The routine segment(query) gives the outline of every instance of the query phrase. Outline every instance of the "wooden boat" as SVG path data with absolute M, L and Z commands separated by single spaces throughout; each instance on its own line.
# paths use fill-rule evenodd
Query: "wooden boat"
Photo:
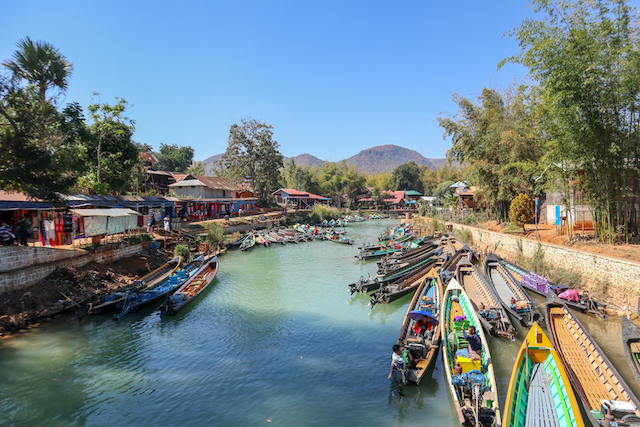
M 371 295 L 370 302 L 372 309 L 377 303 L 387 304 L 397 299 L 414 291 L 426 280 L 426 276 L 437 261 L 436 255 L 429 257 L 429 262 L 426 263 L 421 267 L 415 270 L 409 275 L 404 277 L 400 280 L 387 283 Z
M 547 322 L 551 340 L 561 360 L 570 381 L 576 394 L 580 398 L 588 416 L 594 425 L 604 425 L 602 422 L 608 407 L 615 420 L 640 422 L 640 403 L 608 358 L 576 317 L 569 309 L 565 302 L 550 292 L 546 299 Z
M 638 384 L 640 385 L 640 327 L 630 320 L 623 316 L 622 321 L 622 337 L 623 345 L 627 359 Z
M 119 305 L 123 304 L 130 295 L 149 288 L 173 274 L 180 264 L 183 259 L 179 256 L 171 260 L 152 272 L 139 279 L 134 281 L 133 285 L 121 288 L 114 292 L 89 305 L 88 313 L 93 314 L 100 314 L 114 309 Z
M 128 313 L 137 311 L 173 293 L 187 280 L 192 276 L 197 273 L 204 264 L 204 255 L 200 255 L 185 266 L 163 280 L 144 290 L 131 295 L 119 306 L 121 312 L 113 315 L 113 320 L 117 321 Z
M 496 383 L 490 350 L 479 318 L 468 295 L 456 279 L 452 278 L 444 293 L 440 314 L 441 318 L 440 323 L 442 344 L 443 361 L 445 369 L 445 378 L 454 403 L 459 421 L 464 426 L 500 427 L 501 423 Z M 463 335 L 463 330 L 473 325 L 482 343 L 481 360 L 472 362 L 468 353 L 468 344 Z M 454 375 L 456 361 L 462 368 L 462 374 Z
M 270 243 L 264 236 L 259 233 L 254 233 L 255 239 L 255 243 L 257 244 L 261 244 L 267 247 L 271 244 Z
M 493 254 L 489 254 L 485 260 L 484 271 L 489 283 L 494 289 L 501 301 L 505 310 L 523 326 L 531 326 L 534 322 L 538 322 L 542 320 L 541 314 L 532 298 L 527 293 Z
M 516 331 L 511 321 L 498 296 L 486 280 L 475 267 L 471 264 L 467 258 L 463 258 L 458 265 L 456 273 L 457 281 L 464 287 L 465 291 L 473 303 L 479 315 L 480 321 L 485 330 L 492 335 L 515 340 L 515 335 Z
M 249 233 L 243 241 L 240 246 L 241 251 L 245 251 L 253 247 L 256 243 L 255 236 L 253 233 Z
M 349 238 L 345 237 L 341 237 L 336 235 L 337 236 L 333 236 L 331 239 L 327 239 L 335 243 L 347 244 L 348 245 L 353 245 L 353 241 Z
M 242 243 L 248 236 L 249 235 L 246 235 L 241 237 L 237 240 L 232 242 L 227 243 L 226 245 L 232 248 L 237 247 L 239 247 Z
M 561 361 L 552 344 L 536 321 L 534 322 L 521 346 L 512 372 L 503 413 L 505 427 L 536 426 L 553 426 L 584 427 L 579 405 Z
M 185 307 L 207 288 L 217 273 L 219 266 L 218 257 L 214 256 L 206 262 L 198 272 L 190 278 L 172 295 L 159 307 L 161 316 L 176 315 L 179 311 Z
M 414 369 L 396 370 L 392 362 L 388 378 L 400 384 L 408 382 L 419 384 L 426 372 L 434 366 L 440 346 L 440 334 L 439 323 L 439 312 L 441 305 L 442 285 L 436 269 L 432 268 L 426 279 L 417 290 L 407 310 L 398 340 L 398 344 L 411 351 L 417 361 Z M 416 320 L 412 318 L 411 311 L 424 311 L 430 313 L 436 320 L 432 330 L 432 338 L 425 343 L 424 338 L 417 336 L 414 331 Z

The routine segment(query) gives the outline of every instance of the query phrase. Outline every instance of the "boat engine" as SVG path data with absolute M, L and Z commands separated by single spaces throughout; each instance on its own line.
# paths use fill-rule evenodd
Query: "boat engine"
M 480 372 L 476 370 L 473 370 L 459 375 L 454 375 L 452 378 L 452 384 L 459 387 L 463 391 L 467 394 L 472 395 L 474 391 L 474 385 L 476 389 L 476 394 L 482 395 L 486 388 L 484 375 Z

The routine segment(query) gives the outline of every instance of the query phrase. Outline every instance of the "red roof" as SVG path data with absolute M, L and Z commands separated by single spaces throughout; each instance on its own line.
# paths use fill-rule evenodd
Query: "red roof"
M 22 202 L 29 201 L 42 201 L 42 200 L 28 196 L 26 193 L 16 192 L 7 192 L 3 190 L 0 190 L 0 200 L 5 201 L 18 201 Z
M 291 189 L 282 188 L 271 194 L 281 193 L 279 192 L 285 193 L 289 196 L 293 196 L 304 197 L 311 195 L 307 192 L 304 192 L 292 189 Z
M 158 162 L 157 158 L 151 153 L 141 152 L 140 151 L 139 156 L 145 163 L 156 163 Z

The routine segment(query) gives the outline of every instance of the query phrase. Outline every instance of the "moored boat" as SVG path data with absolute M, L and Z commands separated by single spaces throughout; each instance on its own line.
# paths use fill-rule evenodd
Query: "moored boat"
M 467 258 L 463 258 L 457 267 L 456 276 L 457 280 L 473 303 L 478 313 L 480 321 L 485 330 L 492 335 L 509 339 L 513 341 L 515 337 L 516 330 L 511 321 L 498 296 L 486 280 Z
M 622 338 L 625 354 L 635 378 L 640 386 L 640 327 L 630 320 L 623 316 L 622 321 Z
M 161 316 L 175 315 L 190 303 L 207 288 L 215 277 L 219 268 L 219 263 L 216 255 L 208 260 L 198 272 L 190 278 L 172 295 L 157 309 L 160 311 Z
M 595 341 L 577 318 L 562 300 L 550 292 L 547 296 L 546 306 L 547 316 L 547 324 L 550 334 L 550 338 L 562 362 L 568 377 L 576 394 L 580 398 L 588 416 L 594 425 L 604 425 L 614 420 L 640 423 L 640 403 L 619 373 Z M 614 417 L 610 419 L 604 419 L 608 416 Z
M 445 377 L 456 411 L 460 424 L 467 426 L 500 427 L 501 422 L 493 364 L 488 344 L 478 316 L 471 301 L 463 288 L 453 277 L 444 293 L 440 315 L 440 320 L 443 360 L 445 371 Z M 472 362 L 468 350 L 468 344 L 463 335 L 463 330 L 473 325 L 482 343 L 481 360 Z M 460 373 L 455 375 L 456 364 L 461 368 Z
M 245 251 L 251 248 L 255 245 L 256 241 L 254 233 L 249 233 L 240 245 L 240 250 Z
M 434 366 L 440 346 L 439 312 L 441 305 L 442 285 L 436 269 L 431 269 L 427 278 L 417 290 L 408 308 L 399 336 L 398 343 L 413 354 L 417 361 L 413 367 L 405 366 L 403 370 L 396 370 L 392 362 L 388 378 L 400 384 L 408 382 L 419 384 L 426 372 Z M 431 338 L 417 335 L 415 331 L 415 323 L 424 316 L 432 325 L 430 332 Z
M 535 426 L 557 426 L 580 427 L 584 425 L 579 405 L 561 361 L 552 344 L 538 323 L 534 322 L 521 346 L 513 368 L 503 412 L 504 416 L 503 426 L 508 427 Z

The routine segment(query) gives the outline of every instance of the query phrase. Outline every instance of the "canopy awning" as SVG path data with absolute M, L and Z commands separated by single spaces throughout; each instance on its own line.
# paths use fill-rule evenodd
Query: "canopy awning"
M 71 209 L 70 211 L 76 215 L 85 217 L 90 216 L 99 216 L 118 217 L 134 215 L 141 215 L 140 213 L 134 210 L 126 208 L 115 208 L 113 209 Z

